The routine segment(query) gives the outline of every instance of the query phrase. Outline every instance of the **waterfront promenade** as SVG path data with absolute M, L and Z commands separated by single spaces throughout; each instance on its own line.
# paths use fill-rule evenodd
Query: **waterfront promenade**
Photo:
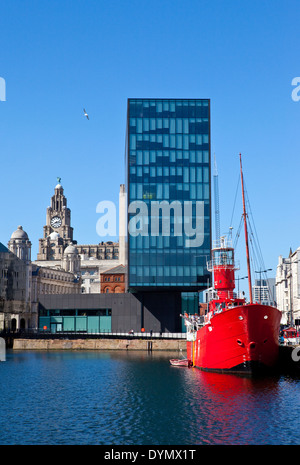
M 186 350 L 186 343 L 185 339 L 168 339 L 129 338 L 97 338 L 55 339 L 51 338 L 47 339 L 26 339 L 22 338 L 14 339 L 12 350 L 95 350 L 121 350 L 166 351 L 175 351 Z
M 136 332 L 131 334 L 119 332 L 113 333 L 80 333 L 66 332 L 62 333 L 38 332 L 21 332 L 19 333 L 11 333 L 5 337 L 8 348 L 15 350 L 130 350 L 159 351 L 163 350 L 177 351 L 186 350 L 186 333 Z

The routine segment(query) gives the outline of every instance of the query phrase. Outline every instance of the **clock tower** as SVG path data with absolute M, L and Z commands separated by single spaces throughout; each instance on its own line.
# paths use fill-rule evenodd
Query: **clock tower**
M 39 252 L 37 258 L 39 260 L 61 260 L 63 255 L 64 250 L 71 242 L 77 244 L 73 239 L 73 229 L 71 226 L 71 212 L 69 208 L 67 208 L 67 200 L 63 193 L 64 191 L 62 186 L 60 183 L 62 178 L 57 178 L 58 182 L 55 188 L 55 192 L 51 199 L 51 206 L 47 207 L 46 220 L 46 224 L 43 229 L 43 238 L 39 240 Z

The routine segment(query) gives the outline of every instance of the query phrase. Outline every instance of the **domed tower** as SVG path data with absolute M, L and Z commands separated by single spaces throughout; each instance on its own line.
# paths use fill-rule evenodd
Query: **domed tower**
M 62 262 L 62 268 L 66 271 L 71 272 L 74 274 L 79 276 L 80 272 L 80 260 L 81 260 L 80 256 L 76 247 L 72 244 L 72 243 L 68 245 L 64 251 Z
M 31 260 L 31 243 L 29 240 L 27 233 L 23 230 L 22 226 L 18 226 L 17 230 L 12 233 L 10 241 L 8 242 L 8 246 L 9 250 L 15 254 L 18 258 L 26 262 L 30 262 Z
M 37 258 L 39 260 L 61 260 L 63 255 L 64 248 L 71 242 L 77 243 L 73 239 L 73 229 L 71 226 L 71 212 L 69 208 L 67 208 L 67 200 L 64 194 L 64 190 L 61 184 L 61 178 L 57 178 L 59 183 L 55 187 L 53 196 L 52 196 L 50 205 L 47 209 L 46 218 L 46 224 L 44 227 L 43 238 L 39 240 L 39 252 Z
M 8 243 L 8 249 L 15 255 L 23 262 L 24 262 L 23 269 L 25 272 L 25 279 L 24 283 L 25 291 L 25 301 L 27 305 L 30 305 L 31 297 L 31 288 L 30 284 L 32 271 L 31 258 L 31 243 L 26 232 L 23 230 L 22 226 L 18 226 L 17 230 L 13 232 L 10 239 Z

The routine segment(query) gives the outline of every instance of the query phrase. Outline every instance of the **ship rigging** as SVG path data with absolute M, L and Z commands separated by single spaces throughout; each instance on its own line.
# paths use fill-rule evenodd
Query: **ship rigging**
M 213 285 L 214 291 L 209 303 L 208 311 L 204 318 L 184 316 L 187 329 L 187 357 L 193 366 L 205 370 L 227 372 L 243 372 L 252 373 L 258 370 L 274 367 L 278 359 L 279 347 L 279 329 L 281 314 L 275 307 L 262 305 L 258 303 L 253 303 L 247 215 L 241 155 L 240 156 L 240 172 L 242 188 L 243 212 L 243 217 L 249 288 L 249 302 L 236 296 L 234 292 L 235 286 L 235 272 L 238 268 L 234 255 L 234 249 L 224 236 L 214 243 L 211 253 L 211 259 L 207 264 L 208 270 L 213 273 Z

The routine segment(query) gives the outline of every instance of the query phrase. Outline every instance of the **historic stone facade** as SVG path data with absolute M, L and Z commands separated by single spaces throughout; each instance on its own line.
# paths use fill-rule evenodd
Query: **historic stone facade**
M 65 250 L 62 259 L 54 267 L 40 266 L 31 262 L 31 243 L 26 233 L 20 225 L 13 233 L 8 243 L 8 249 L 0 242 L 0 331 L 5 329 L 11 331 L 23 329 L 36 329 L 38 324 L 38 304 L 40 296 L 48 294 L 79 294 L 81 290 L 80 263 L 80 257 L 77 250 L 73 245 L 69 245 Z M 52 265 L 56 263 L 54 260 L 50 261 Z M 48 263 L 44 261 L 43 264 Z
M 66 271 L 72 272 L 82 277 L 81 284 L 81 293 L 100 293 L 100 277 L 103 272 L 120 264 L 125 264 L 126 259 L 125 252 L 125 223 L 126 219 L 125 210 L 125 189 L 124 185 L 120 185 L 120 213 L 119 222 L 122 227 L 120 243 L 111 241 L 103 242 L 96 244 L 78 244 L 73 238 L 73 229 L 71 226 L 71 212 L 67 205 L 67 200 L 64 194 L 64 190 L 61 184 L 61 179 L 58 177 L 58 183 L 55 188 L 54 193 L 51 199 L 51 206 L 47 208 L 46 217 L 46 224 L 43 230 L 43 237 L 39 241 L 39 251 L 37 259 L 34 263 L 39 266 L 60 268 Z M 71 247 L 74 253 L 70 254 Z
M 31 303 L 31 267 L 30 254 L 31 244 L 26 233 L 20 225 L 17 230 L 13 233 L 9 242 L 9 247 L 13 250 L 10 250 L 0 243 L 0 330 L 11 330 L 24 329 L 36 327 L 37 321 L 37 308 L 33 309 Z
M 39 252 L 37 258 L 39 260 L 61 260 L 63 255 L 64 250 L 73 240 L 73 229 L 71 226 L 71 212 L 69 208 L 67 208 L 67 200 L 63 193 L 64 191 L 62 186 L 60 183 L 60 178 L 58 178 L 59 182 L 55 188 L 55 192 L 51 199 L 51 206 L 47 207 L 46 220 L 46 224 L 44 227 L 43 237 L 39 241 Z
M 125 286 L 126 266 L 120 265 L 102 273 L 100 278 L 101 286 L 101 293 L 125 293 Z
M 125 236 L 123 223 L 125 216 L 123 209 L 125 196 L 124 185 L 120 190 L 120 198 L 122 211 L 120 218 L 122 225 L 122 241 L 123 247 L 121 255 L 119 249 L 119 243 L 110 241 L 97 244 L 79 245 L 73 238 L 73 229 L 71 225 L 71 212 L 67 205 L 65 194 L 59 178 L 46 213 L 46 224 L 43 228 L 43 237 L 39 241 L 39 250 L 36 261 L 31 261 L 31 243 L 27 234 L 20 225 L 13 233 L 8 243 L 8 249 L 0 242 L 0 330 L 36 329 L 38 325 L 38 310 L 40 297 L 49 294 L 57 295 L 87 293 L 100 293 L 100 277 L 103 272 L 120 264 L 120 254 L 125 262 Z M 123 277 L 118 284 L 123 289 Z
M 32 265 L 32 302 L 38 302 L 41 295 L 50 294 L 79 294 L 81 291 L 81 283 L 79 278 L 76 278 L 72 272 L 66 271 L 58 268 L 44 267 L 39 267 L 35 265 Z
M 279 257 L 276 274 L 276 293 L 277 307 L 282 313 L 281 324 L 295 325 L 295 320 L 300 320 L 300 247 L 293 252 L 291 250 L 288 258 Z
M 8 249 L 22 261 L 25 266 L 25 300 L 27 304 L 31 301 L 30 289 L 31 269 L 31 243 L 26 232 L 23 230 L 22 226 L 18 226 L 17 230 L 13 232 L 11 237 L 8 243 Z

